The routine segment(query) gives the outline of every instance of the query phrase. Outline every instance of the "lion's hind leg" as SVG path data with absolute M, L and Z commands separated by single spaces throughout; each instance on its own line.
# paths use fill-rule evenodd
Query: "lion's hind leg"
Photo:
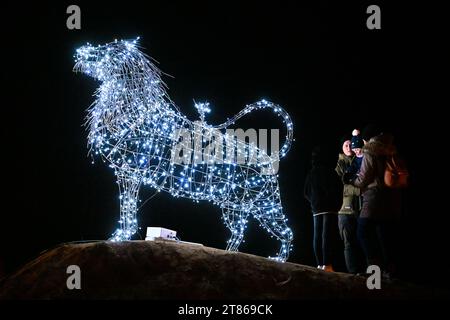
M 279 193 L 275 192 L 265 199 L 260 199 L 253 204 L 254 208 L 252 210 L 253 215 L 260 223 L 271 235 L 281 242 L 281 245 L 278 253 L 276 257 L 268 257 L 271 259 L 284 262 L 288 259 L 291 248 L 291 243 L 293 239 L 293 234 L 291 230 L 287 225 L 279 197 Z

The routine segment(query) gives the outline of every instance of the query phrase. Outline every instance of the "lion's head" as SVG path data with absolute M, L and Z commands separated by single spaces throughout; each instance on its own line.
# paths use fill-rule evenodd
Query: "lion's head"
M 160 73 L 159 69 L 151 63 L 139 49 L 137 45 L 137 40 L 128 41 L 124 40 L 116 41 L 102 45 L 95 46 L 88 44 L 79 48 L 76 50 L 74 72 L 82 72 L 98 80 L 103 81 L 114 78 L 114 79 L 126 77 L 145 76 L 152 76 L 159 79 Z
M 121 40 L 102 45 L 95 46 L 88 44 L 76 50 L 74 71 L 84 73 L 102 82 L 99 88 L 95 93 L 96 100 L 88 109 L 86 125 L 90 128 L 89 138 L 92 143 L 99 137 L 103 138 L 103 130 L 107 129 L 112 132 L 123 130 L 123 126 L 140 121 L 150 114 L 155 115 L 156 112 L 179 111 L 171 101 L 166 92 L 166 87 L 161 78 L 161 72 L 138 47 L 137 39 L 132 41 Z

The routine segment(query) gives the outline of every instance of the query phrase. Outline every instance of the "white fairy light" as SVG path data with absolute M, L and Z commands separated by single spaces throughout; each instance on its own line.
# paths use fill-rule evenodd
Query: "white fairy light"
M 150 185 L 158 191 L 165 191 L 176 197 L 189 198 L 196 202 L 207 200 L 220 207 L 224 223 L 232 233 L 227 243 L 227 250 L 237 251 L 244 237 L 248 215 L 252 215 L 269 233 L 281 242 L 280 251 L 273 259 L 284 262 L 292 249 L 293 234 L 287 223 L 281 203 L 279 187 L 274 162 L 285 156 L 290 148 L 293 138 L 293 124 L 287 112 L 280 106 L 264 100 L 248 105 L 231 119 L 220 125 L 213 126 L 206 123 L 205 114 L 211 111 L 209 103 L 195 103 L 201 121 L 192 122 L 185 117 L 167 95 L 160 71 L 136 45 L 139 38 L 131 41 L 117 40 L 102 46 L 85 45 L 77 50 L 74 70 L 84 73 L 102 82 L 95 94 L 96 100 L 89 108 L 87 119 L 89 153 L 98 156 L 114 170 L 119 187 L 120 211 L 119 227 L 110 238 L 114 241 L 129 240 L 137 231 L 138 192 L 142 185 Z M 253 145 L 238 140 L 223 132 L 240 118 L 256 110 L 270 108 L 285 122 L 287 130 L 286 142 L 278 152 L 272 152 L 270 157 L 262 150 Z M 257 162 L 240 163 L 235 159 L 245 158 L 256 154 Z M 198 146 L 191 146 L 190 138 L 200 142 Z M 175 151 L 182 144 L 182 156 Z M 176 155 L 180 161 L 174 161 Z

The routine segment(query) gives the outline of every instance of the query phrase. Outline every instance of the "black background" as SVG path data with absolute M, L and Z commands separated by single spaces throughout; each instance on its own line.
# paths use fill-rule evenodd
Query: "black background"
M 206 120 L 215 125 L 241 110 L 244 105 L 265 98 L 282 105 L 293 118 L 295 142 L 287 157 L 281 161 L 279 175 L 283 205 L 295 236 L 290 262 L 314 265 L 312 250 L 312 216 L 303 197 L 303 182 L 309 166 L 311 148 L 319 143 L 339 153 L 341 135 L 371 122 L 383 125 L 393 131 L 399 149 L 407 160 L 411 173 L 411 186 L 406 193 L 403 227 L 399 232 L 401 271 L 406 280 L 442 287 L 449 281 L 438 271 L 446 271 L 445 261 L 448 250 L 448 233 L 445 189 L 428 180 L 433 177 L 445 182 L 445 150 L 440 143 L 446 138 L 440 132 L 439 105 L 432 101 L 440 89 L 431 84 L 440 67 L 435 42 L 438 30 L 425 21 L 441 9 L 413 5 L 379 3 L 382 14 L 382 30 L 366 29 L 366 8 L 370 3 L 343 3 L 335 1 L 278 2 L 267 4 L 263 2 L 143 2 L 127 1 L 119 3 L 76 2 L 81 8 L 81 30 L 68 30 L 66 9 L 71 3 L 6 5 L 2 22 L 3 43 L 2 92 L 2 137 L 3 199 L 0 259 L 4 274 L 12 271 L 45 249 L 62 242 L 108 238 L 117 225 L 119 205 L 113 172 L 99 160 L 93 166 L 87 153 L 84 123 L 85 111 L 93 100 L 92 94 L 98 85 L 91 78 L 71 72 L 75 49 L 87 42 L 98 44 L 141 36 L 141 44 L 147 53 L 157 60 L 161 69 L 173 77 L 165 77 L 170 97 L 190 119 L 197 119 L 192 100 L 209 100 L 213 110 Z M 169 194 L 160 194 L 144 205 L 138 214 L 143 238 L 146 226 L 161 226 L 176 230 L 182 240 L 199 242 L 212 247 L 224 248 L 228 233 L 220 218 L 220 210 L 207 203 L 195 204 L 188 200 L 174 199 Z M 265 256 L 275 254 L 278 244 L 251 220 L 241 251 Z M 259 115 L 242 120 L 242 127 L 281 128 L 273 114 L 262 111 Z M 143 190 L 140 197 L 144 201 L 153 194 L 153 190 Z

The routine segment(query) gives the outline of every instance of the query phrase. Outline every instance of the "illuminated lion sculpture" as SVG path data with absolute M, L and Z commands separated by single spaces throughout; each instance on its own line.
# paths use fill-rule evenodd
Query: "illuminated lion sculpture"
M 281 242 L 280 250 L 273 260 L 284 261 L 288 258 L 293 236 L 282 208 L 277 177 L 278 160 L 285 155 L 291 146 L 293 130 L 291 118 L 280 106 L 264 100 L 247 106 L 233 118 L 218 126 L 209 125 L 204 121 L 205 113 L 210 111 L 207 103 L 196 104 L 200 117 L 199 121 L 192 122 L 185 117 L 168 97 L 165 84 L 161 81 L 161 72 L 139 48 L 135 41 L 117 41 L 100 46 L 85 45 L 77 50 L 74 71 L 85 73 L 102 83 L 95 94 L 96 100 L 88 109 L 87 124 L 90 153 L 98 155 L 114 169 L 120 191 L 120 226 L 113 234 L 111 240 L 115 241 L 128 240 L 138 229 L 137 218 L 139 189 L 143 185 L 149 185 L 159 191 L 165 191 L 176 197 L 183 197 L 198 201 L 204 200 L 212 202 L 221 208 L 224 222 L 231 232 L 231 237 L 228 241 L 227 250 L 237 251 L 243 238 L 249 214 L 259 221 L 260 225 Z M 287 128 L 286 142 L 279 151 L 272 151 L 270 158 L 266 151 L 251 143 L 243 141 L 228 133 L 228 127 L 245 114 L 264 108 L 270 108 L 283 120 Z

